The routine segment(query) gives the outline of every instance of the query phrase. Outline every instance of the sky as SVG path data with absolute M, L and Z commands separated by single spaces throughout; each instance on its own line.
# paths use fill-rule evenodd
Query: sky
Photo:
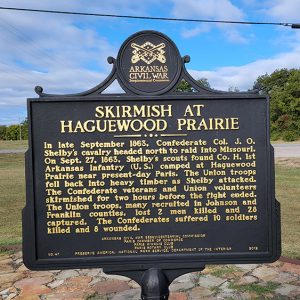
M 239 25 L 175 22 L 106 18 L 66 15 L 45 14 L 0 10 L 0 125 L 7 125 L 20 123 L 27 117 L 26 98 L 38 97 L 33 88 L 38 85 L 43 87 L 45 93 L 60 94 L 83 92 L 102 82 L 109 74 L 111 67 L 107 62 L 107 56 L 116 57 L 120 46 L 130 35 L 142 30 L 157 30 L 169 36 L 176 44 L 182 56 L 190 55 L 191 61 L 186 67 L 194 79 L 207 78 L 212 88 L 226 91 L 230 88 L 237 88 L 241 91 L 251 89 L 257 77 L 281 68 L 300 68 L 300 29 L 291 29 L 290 27 L 263 25 Z M 66 1 L 56 0 L 0 0 L 0 6 L 99 13 L 160 17 L 244 21 L 299 23 L 300 0 L 139 0 L 70 0 Z M 118 85 L 112 85 L 106 92 L 120 92 Z

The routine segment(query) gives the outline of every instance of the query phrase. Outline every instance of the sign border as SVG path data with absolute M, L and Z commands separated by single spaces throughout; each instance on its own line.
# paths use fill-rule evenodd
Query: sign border
M 32 129 L 34 125 L 32 118 L 32 107 L 35 103 L 58 102 L 83 102 L 90 101 L 95 102 L 120 100 L 118 101 L 135 101 L 139 102 L 149 100 L 154 101 L 173 100 L 171 101 L 186 100 L 216 100 L 225 101 L 228 99 L 240 101 L 253 100 L 258 100 L 265 101 L 266 117 L 266 124 L 269 124 L 269 99 L 265 97 L 255 94 L 249 94 L 245 95 L 229 93 L 227 94 L 201 95 L 187 95 L 183 94 L 173 95 L 152 96 L 124 95 L 120 96 L 104 95 L 99 95 L 83 99 L 82 97 L 66 97 L 62 96 L 37 98 L 31 98 L 27 100 L 28 110 L 29 132 L 29 149 L 26 153 L 26 206 L 23 210 L 22 214 L 23 220 L 23 246 L 24 262 L 27 267 L 33 270 L 53 269 L 84 268 L 98 267 L 107 268 L 105 267 L 128 270 L 133 269 L 138 270 L 156 266 L 162 268 L 185 268 L 190 265 L 191 267 L 196 265 L 205 264 L 255 263 L 276 261 L 280 255 L 280 204 L 276 201 L 274 193 L 275 188 L 274 169 L 274 151 L 269 142 L 270 135 L 268 127 L 266 125 L 266 148 L 268 161 L 267 162 L 267 195 L 268 199 L 266 201 L 268 209 L 268 233 L 269 231 L 268 244 L 271 250 L 267 252 L 255 252 L 245 255 L 245 253 L 238 254 L 224 253 L 177 254 L 143 255 L 124 255 L 118 256 L 81 258 L 41 259 L 37 259 L 36 224 L 34 189 L 35 183 L 33 169 L 34 171 L 34 159 Z

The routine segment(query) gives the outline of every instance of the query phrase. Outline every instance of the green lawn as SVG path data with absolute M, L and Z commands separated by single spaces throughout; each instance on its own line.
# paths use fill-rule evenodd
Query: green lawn
M 300 259 L 300 189 L 300 159 L 291 159 L 284 162 L 284 161 L 276 165 L 276 197 L 281 204 L 282 248 L 282 255 L 292 258 Z
M 28 147 L 28 140 L 6 141 L 0 140 L 0 149 L 6 150 L 15 149 L 27 149 Z
M 0 250 L 6 249 L 9 245 L 21 244 L 21 211 L 25 204 L 24 154 L 0 154 L 0 246 Z M 300 176 L 300 159 L 281 159 L 276 166 L 276 196 L 281 204 L 282 230 L 282 245 L 283 251 L 282 255 L 287 257 L 300 259 L 300 219 L 299 215 L 300 207 L 300 186 L 299 182 Z
M 21 243 L 21 210 L 25 204 L 25 189 L 24 158 L 24 154 L 0 154 L 0 183 L 1 181 L 0 190 L 0 246 L 17 243 Z

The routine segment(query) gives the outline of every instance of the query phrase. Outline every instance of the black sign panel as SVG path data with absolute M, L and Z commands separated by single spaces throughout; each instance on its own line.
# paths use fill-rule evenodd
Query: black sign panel
M 144 270 L 154 266 L 172 269 L 194 267 L 194 263 L 241 263 L 268 262 L 276 260 L 280 254 L 279 204 L 275 200 L 274 189 L 273 150 L 269 143 L 268 99 L 252 93 L 222 93 L 198 86 L 184 69 L 176 45 L 162 34 L 148 31 L 131 36 L 121 47 L 117 61 L 110 59 L 114 66 L 111 74 L 103 84 L 81 94 L 64 96 L 44 94 L 41 88 L 35 88 L 41 98 L 28 100 L 30 131 L 30 148 L 26 155 L 27 202 L 23 212 L 23 240 L 24 262 L 29 268 L 36 269 L 90 267 L 101 267 L 128 270 Z M 116 78 L 128 94 L 112 95 L 102 95 L 102 91 Z M 193 87 L 194 93 L 170 92 L 183 78 Z
M 87 259 L 100 264 L 125 260 L 132 263 L 142 260 L 196 259 L 208 262 L 213 261 L 272 260 L 274 256 L 274 214 L 269 212 L 275 210 L 271 195 L 270 151 L 266 126 L 267 114 L 267 104 L 264 98 L 242 100 L 238 99 L 182 99 L 178 98 L 173 100 L 145 99 L 120 101 L 108 99 L 97 101 L 69 101 L 65 99 L 50 101 L 30 101 L 32 137 L 32 161 L 34 220 L 34 234 L 37 265 L 46 263 L 60 266 L 67 260 L 79 264 Z

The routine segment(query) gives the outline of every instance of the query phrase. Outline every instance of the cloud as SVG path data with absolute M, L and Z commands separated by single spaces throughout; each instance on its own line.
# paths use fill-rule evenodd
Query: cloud
M 242 90 L 247 90 L 252 88 L 257 77 L 266 73 L 270 74 L 277 69 L 286 68 L 300 68 L 300 31 L 283 28 L 278 28 L 277 32 L 278 34 L 273 40 L 274 45 L 283 44 L 291 51 L 286 51 L 265 59 L 260 59 L 244 65 L 238 66 L 228 66 L 216 69 L 212 71 L 204 71 L 190 70 L 190 73 L 196 78 L 204 77 L 208 79 L 212 87 L 219 90 L 227 91 L 229 87 L 236 87 Z M 282 22 L 299 22 L 300 1 L 280 0 L 270 0 L 262 2 L 259 2 L 255 0 L 243 0 L 244 4 L 255 7 L 256 11 L 273 18 L 274 20 Z M 230 31 L 232 32 L 227 32 L 228 39 L 238 40 L 241 38 L 240 42 L 246 42 L 238 32 Z M 264 6 L 264 10 L 260 8 Z
M 237 30 L 231 29 L 233 30 L 228 31 L 226 34 L 227 39 L 231 42 L 234 43 L 244 44 L 249 42 L 249 40 L 241 35 Z
M 172 14 L 177 17 L 209 17 L 215 19 L 221 19 L 225 20 L 228 19 L 241 20 L 244 16 L 242 10 L 235 6 L 228 0 L 209 0 L 211 1 L 203 0 L 188 0 L 184 1 L 178 0 L 172 0 L 173 4 Z
M 242 3 L 247 6 L 253 6 L 257 5 L 257 0 L 242 0 Z
M 81 92 L 93 87 L 101 82 L 109 73 L 112 67 L 106 60 L 109 55 L 117 56 L 118 48 L 107 41 L 105 37 L 101 35 L 101 22 L 105 22 L 106 28 L 111 24 L 120 24 L 122 20 L 110 19 L 100 21 L 96 18 L 81 18 L 74 16 L 30 13 L 6 11 L 1 11 L 0 26 L 1 45 L 0 50 L 0 124 L 17 123 L 16 112 L 22 114 L 21 118 L 25 118 L 26 97 L 37 97 L 33 90 L 36 85 L 44 86 L 46 93 L 56 93 L 61 94 Z M 104 2 L 99 5 L 99 1 L 91 0 L 87 6 L 86 1 L 71 0 L 67 1 L 52 0 L 36 1 L 32 0 L 22 1 L 22 6 L 19 1 L 11 0 L 9 1 L 2 1 L 1 5 L 32 8 L 80 11 L 89 11 L 105 13 L 116 13 L 120 11 L 125 14 L 144 14 L 148 6 L 159 1 L 155 0 L 141 1 L 137 0 L 123 1 L 112 0 Z M 114 86 L 113 91 L 119 91 L 119 88 Z M 10 110 L 5 109 L 10 106 Z
M 257 12 L 263 15 L 265 19 L 276 22 L 289 23 L 300 23 L 299 15 L 300 7 L 300 1 L 280 0 L 267 0 L 260 3 L 259 10 L 257 7 Z M 273 46 L 278 47 L 282 47 L 283 44 L 286 47 L 290 47 L 292 51 L 297 48 L 300 44 L 300 29 L 292 29 L 289 27 L 284 27 L 280 26 L 275 28 L 276 30 L 276 35 L 272 41 Z
M 189 70 L 190 74 L 195 78 L 200 78 L 204 77 L 207 78 L 213 88 L 220 90 L 227 91 L 230 86 L 236 87 L 242 90 L 247 90 L 252 88 L 254 83 L 258 76 L 263 75 L 266 73 L 270 74 L 277 69 L 286 68 L 300 68 L 300 47 L 299 45 L 291 51 L 279 54 L 271 58 L 267 59 L 262 59 L 240 66 L 228 66 L 217 69 L 213 71 L 205 71 Z
M 116 54 L 116 50 L 102 37 L 97 32 L 90 29 L 80 28 L 74 24 L 73 19 L 65 18 L 60 19 L 49 16 L 37 15 L 33 19 L 31 15 L 24 14 L 21 19 L 14 14 L 7 13 L 2 15 L 0 26 L 0 34 L 2 42 L 0 49 L 0 106 L 20 106 L 25 107 L 27 97 L 32 97 L 36 96 L 33 91 L 35 85 L 40 85 L 45 86 L 46 92 L 53 93 L 63 93 L 83 91 L 94 86 L 103 80 L 111 68 L 105 60 L 109 55 Z M 1 109 L 1 123 L 5 122 L 6 118 L 3 114 L 3 109 Z M 10 122 L 16 122 L 15 119 Z
M 234 5 L 228 0 L 212 0 L 208 1 L 204 0 L 188 0 L 184 1 L 178 0 L 170 0 L 173 4 L 172 15 L 178 18 L 195 18 L 199 19 L 222 20 L 230 20 L 239 21 L 244 19 L 245 15 L 241 9 Z M 248 40 L 240 34 L 234 25 L 215 24 L 224 34 L 228 41 L 235 43 L 244 43 Z M 205 24 L 200 26 L 195 26 L 191 29 L 187 29 L 185 28 L 182 32 L 182 37 L 187 38 L 193 37 L 200 34 L 204 32 L 209 32 L 213 28 L 213 24 Z
M 299 24 L 300 1 L 296 0 L 269 0 L 264 3 L 265 7 L 265 8 L 261 10 L 261 12 L 274 18 L 279 21 L 284 22 L 298 22 Z
M 183 29 L 181 35 L 185 38 L 190 38 L 198 35 L 198 34 L 210 31 L 210 26 L 206 24 L 202 24 L 198 26 L 191 29 Z
M 217 26 L 222 30 L 225 37 L 229 42 L 239 44 L 246 44 L 249 42 L 252 35 L 248 35 L 247 38 L 240 33 L 236 28 L 237 28 L 236 25 L 230 24 L 218 24 Z

